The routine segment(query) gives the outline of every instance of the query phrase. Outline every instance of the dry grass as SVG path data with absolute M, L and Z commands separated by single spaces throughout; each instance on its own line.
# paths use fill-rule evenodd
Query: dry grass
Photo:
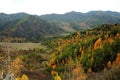
M 0 46 L 7 47 L 5 46 L 10 46 L 12 49 L 17 50 L 25 50 L 37 48 L 41 49 L 41 48 L 45 49 L 47 47 L 43 45 L 40 44 L 42 43 L 12 43 L 0 42 Z

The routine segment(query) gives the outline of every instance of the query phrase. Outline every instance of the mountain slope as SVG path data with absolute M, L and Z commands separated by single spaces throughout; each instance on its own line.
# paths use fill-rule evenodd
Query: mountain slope
M 19 19 L 22 19 L 24 17 L 30 15 L 26 13 L 22 13 L 10 14 L 0 13 L 0 24 L 1 24 L 11 21 Z
M 25 13 L 9 14 L 0 13 L 0 35 L 2 36 L 6 35 L 5 36 L 9 34 L 9 36 L 14 37 L 22 37 L 30 39 L 38 39 L 45 38 L 47 37 L 60 35 L 65 32 L 74 32 L 80 30 L 93 28 L 98 26 L 96 25 L 106 24 L 111 23 L 109 24 L 120 23 L 120 13 L 116 12 L 108 11 L 93 11 L 86 13 L 75 12 L 73 11 L 65 14 L 52 14 L 48 15 L 36 16 L 30 15 Z
M 69 12 L 64 14 L 52 14 L 37 16 L 35 17 L 39 17 L 39 18 L 47 21 L 51 23 L 53 24 L 51 25 L 57 26 L 66 31 L 67 32 L 75 32 L 76 30 L 87 29 L 95 27 L 97 27 L 97 25 L 105 24 L 109 24 L 109 23 L 111 24 L 120 23 L 120 13 L 116 12 L 108 11 L 92 11 L 85 13 L 78 12 L 72 11 L 73 12 Z M 30 15 L 31 14 L 24 13 L 10 14 L 0 13 L 0 26 L 11 21 L 13 21 L 18 20 Z
M 47 20 L 51 22 L 57 22 L 58 24 L 62 24 L 60 23 L 65 22 L 69 24 L 70 26 L 71 24 L 71 28 L 78 29 L 84 29 L 99 25 L 103 24 L 107 24 L 111 23 L 109 24 L 119 23 L 120 21 L 120 13 L 116 12 L 108 11 L 91 11 L 87 13 L 84 13 L 76 12 L 73 11 L 68 13 L 62 14 L 55 14 L 43 15 L 39 17 L 46 20 Z
M 68 36 L 61 38 L 56 39 L 49 41 L 45 44 L 47 45 L 52 48 L 53 48 L 53 52 L 51 52 L 51 58 L 47 64 L 51 71 L 51 74 L 54 76 L 58 73 L 60 77 L 64 80 L 78 80 L 76 79 L 83 80 L 100 80 L 98 79 L 105 80 L 119 80 L 119 75 L 116 74 L 120 74 L 120 44 L 120 24 L 113 24 L 115 25 L 108 24 L 104 24 L 97 28 L 79 32 L 77 32 Z M 103 72 L 104 74 L 104 75 L 100 73 Z M 71 74 L 71 77 L 68 76 Z M 89 79 L 92 78 L 94 79 Z M 119 60 L 118 58 L 119 56 Z M 109 74 L 109 78 L 108 76 Z M 114 65 L 115 64 L 117 65 Z
M 2 27 L 0 35 L 1 33 L 2 37 L 4 35 L 8 35 L 12 37 L 20 37 L 25 38 L 29 40 L 34 40 L 34 39 L 38 40 L 44 38 L 52 36 L 56 36 L 59 35 L 59 34 L 64 32 L 64 31 L 56 26 L 53 25 L 44 20 L 41 19 L 36 16 L 34 16 L 30 15 L 30 16 L 25 17 L 19 20 L 14 21 L 10 22 L 7 23 L 1 26 Z

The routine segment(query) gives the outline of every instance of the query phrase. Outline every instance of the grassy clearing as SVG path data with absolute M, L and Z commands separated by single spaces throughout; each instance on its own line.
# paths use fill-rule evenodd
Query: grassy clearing
M 27 50 L 37 48 L 42 49 L 40 48 L 46 49 L 46 46 L 42 45 L 40 44 L 42 43 L 12 43 L 0 42 L 0 46 L 7 47 L 5 46 L 9 46 L 13 49 L 18 50 Z

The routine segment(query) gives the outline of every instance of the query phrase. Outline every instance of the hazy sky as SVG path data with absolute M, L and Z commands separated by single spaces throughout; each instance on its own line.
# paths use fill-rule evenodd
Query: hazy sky
M 36 14 L 40 15 L 43 14 L 58 13 L 60 14 L 72 11 L 83 12 L 87 12 L 93 10 L 101 10 L 105 11 L 107 10 L 116 11 L 120 12 L 120 0 L 0 0 L 0 14 L 1 12 L 8 13 L 13 13 L 24 12 L 32 14 Z

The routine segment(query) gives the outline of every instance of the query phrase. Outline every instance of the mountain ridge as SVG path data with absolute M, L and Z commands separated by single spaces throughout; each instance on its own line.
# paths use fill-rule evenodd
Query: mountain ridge
M 0 32 L 1 37 L 2 36 L 6 36 L 9 35 L 11 37 L 20 37 L 25 38 L 29 40 L 36 41 L 34 40 L 39 40 L 46 37 L 52 36 L 56 36 L 60 34 L 62 31 L 62 33 L 65 32 L 61 29 L 55 26 L 44 20 L 37 17 L 37 16 L 36 16 L 31 15 L 27 16 L 21 19 L 13 21 L 9 23 L 4 24 L 2 27 L 3 28 Z
M 66 22 L 71 25 L 72 28 L 76 28 L 77 27 L 79 29 L 84 29 L 84 27 L 87 28 L 87 27 L 90 28 L 91 26 L 95 26 L 103 24 L 109 24 L 113 23 L 111 24 L 119 23 L 120 21 L 120 14 L 119 12 L 107 11 L 92 11 L 85 13 L 78 12 L 72 11 L 73 12 L 69 12 L 64 14 L 53 14 L 43 15 L 39 17 L 46 20 L 47 20 L 51 22 L 56 22 L 60 23 L 62 22 Z
M 19 37 L 25 37 L 30 39 L 31 37 L 29 36 L 35 36 L 33 37 L 34 39 L 36 35 L 36 39 L 39 38 L 44 38 L 50 36 L 56 36 L 66 33 L 64 34 L 74 32 L 81 30 L 84 30 L 93 28 L 103 24 L 111 24 L 120 23 L 120 14 L 119 12 L 107 11 L 92 11 L 85 13 L 77 12 L 73 11 L 63 14 L 54 14 L 40 15 L 42 16 L 37 15 L 33 15 L 21 12 L 21 13 L 10 14 L 0 13 L 0 35 L 2 36 L 6 36 L 9 32 L 10 36 Z M 17 29 L 18 31 L 18 32 L 16 31 Z

